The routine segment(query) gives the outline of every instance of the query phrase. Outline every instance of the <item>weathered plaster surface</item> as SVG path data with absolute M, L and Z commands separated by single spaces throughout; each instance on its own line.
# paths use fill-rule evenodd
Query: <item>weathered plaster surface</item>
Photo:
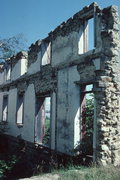
M 0 72 L 0 84 L 3 84 L 4 82 L 4 71 Z
M 69 154 L 73 154 L 73 152 L 71 152 L 78 144 L 80 140 L 80 117 L 80 98 L 79 100 L 80 95 L 80 91 L 79 87 L 73 82 L 80 80 L 80 76 L 78 73 L 76 66 L 72 67 L 63 69 L 59 71 L 58 76 L 58 82 L 57 105 L 57 150 L 64 153 L 65 152 Z M 74 93 L 73 91 L 74 89 Z
M 11 77 L 12 80 L 16 80 L 17 79 L 21 76 L 27 72 L 27 68 L 26 65 L 27 67 L 26 63 L 26 59 L 20 59 L 14 66 L 12 70 Z
M 8 130 L 8 134 L 10 134 L 16 137 L 20 134 L 20 129 L 17 128 L 16 123 L 16 114 L 17 100 L 17 88 L 12 88 L 14 89 L 10 89 L 8 93 L 9 93 L 8 108 L 9 106 L 8 111 L 8 125 L 9 129 Z
M 74 57 L 78 55 L 78 43 L 79 37 L 78 32 L 74 32 L 70 33 L 70 34 L 63 37 L 62 36 L 58 36 L 52 43 L 52 65 L 53 67 L 60 64 L 61 63 L 69 62 L 73 60 Z
M 41 56 L 41 52 L 39 52 L 37 56 L 37 57 L 36 61 L 31 64 L 28 69 L 28 74 L 33 74 L 40 71 L 40 66 Z
M 54 150 L 55 150 L 56 146 L 55 148 L 56 144 L 56 94 L 54 91 L 51 96 L 51 149 Z
M 16 119 L 16 115 L 17 99 L 17 88 L 13 89 L 12 88 L 9 92 L 8 114 L 8 134 L 9 134 L 15 137 L 19 137 L 28 141 L 33 142 L 34 142 L 34 120 L 35 108 L 34 110 L 35 103 L 34 88 L 35 87 L 31 84 L 27 89 L 25 93 L 24 106 L 24 115 L 23 119 L 24 127 L 21 123 L 21 125 L 17 125 Z
M 2 120 L 2 114 L 3 102 L 3 93 L 0 93 L 0 103 L 1 101 L 0 106 L 0 123 Z
M 28 141 L 33 142 L 34 142 L 34 130 L 35 114 L 35 94 L 34 85 L 32 84 L 30 85 L 29 85 L 25 93 L 24 106 L 24 124 L 22 132 L 22 138 Z

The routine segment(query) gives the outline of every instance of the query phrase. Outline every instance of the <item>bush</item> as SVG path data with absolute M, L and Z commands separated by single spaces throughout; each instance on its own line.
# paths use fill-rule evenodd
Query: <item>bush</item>
M 0 153 L 6 153 L 8 149 L 8 142 L 6 136 L 3 134 L 6 133 L 8 131 L 8 127 L 6 123 L 4 122 L 0 122 Z
M 14 154 L 11 158 L 9 157 L 5 160 L 0 160 L 0 180 L 2 180 L 6 177 L 9 172 L 10 174 L 10 172 L 17 161 L 16 155 L 15 157 Z
M 8 131 L 8 127 L 6 122 L 0 122 L 0 135 L 3 134 Z

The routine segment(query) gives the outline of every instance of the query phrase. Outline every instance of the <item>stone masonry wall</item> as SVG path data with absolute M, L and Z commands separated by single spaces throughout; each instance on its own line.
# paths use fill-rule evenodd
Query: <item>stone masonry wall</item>
M 118 16 L 117 7 L 113 6 L 107 8 L 102 11 L 101 20 L 101 28 L 102 50 L 101 57 L 102 65 L 101 70 L 97 71 L 96 72 L 97 79 L 95 90 L 94 88 L 96 103 L 96 117 L 97 131 L 95 135 L 96 143 L 96 149 L 95 151 L 96 155 L 95 159 L 96 158 L 101 161 L 101 163 L 105 165 L 108 164 L 112 163 L 115 165 L 119 165 L 120 163 L 120 112 L 119 114 L 120 109 L 119 98 L 120 94 L 119 79 L 119 71 L 118 66 L 119 58 L 118 60 L 119 48 L 119 44 L 118 23 L 119 23 Z

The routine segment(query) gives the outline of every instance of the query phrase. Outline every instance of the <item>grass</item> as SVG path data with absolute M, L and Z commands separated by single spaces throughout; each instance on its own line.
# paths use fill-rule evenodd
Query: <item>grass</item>
M 54 179 L 63 180 L 120 180 L 120 171 L 119 167 L 115 167 L 111 165 L 112 166 L 105 166 L 107 167 L 99 166 L 87 167 L 79 166 L 77 167 L 71 166 L 67 168 L 63 168 L 59 170 L 54 170 L 50 173 L 49 174 L 45 174 L 41 173 L 38 177 L 37 175 L 37 179 L 46 179 L 46 177 L 48 177 L 53 180 L 55 175 L 57 175 L 57 177 L 59 177 Z
M 54 170 L 49 174 L 43 174 L 43 173 L 37 177 L 43 177 L 54 175 L 56 174 L 60 176 L 59 177 L 58 180 L 120 180 L 120 169 L 119 167 L 115 167 L 111 165 L 111 166 L 102 167 L 104 166 L 98 166 L 88 167 L 80 166 L 74 167 L 76 166 L 70 166 L 67 168 L 62 168 L 59 170 Z M 52 179 L 54 180 L 54 178 Z
M 22 177 L 29 177 L 33 175 L 37 176 L 37 179 L 45 179 L 45 177 L 51 177 L 49 178 L 54 180 L 54 176 L 55 177 L 57 175 L 58 178 L 55 178 L 56 179 L 61 180 L 120 180 L 120 167 L 115 167 L 112 165 L 106 166 L 106 167 L 98 165 L 91 165 L 90 167 L 80 166 L 81 165 L 77 166 L 71 164 L 64 166 L 61 164 L 62 165 L 58 167 L 57 164 L 52 167 L 52 163 L 50 168 L 50 164 L 48 164 L 47 169 L 49 166 L 50 170 L 51 171 L 44 171 L 46 164 L 42 163 L 44 164 L 41 163 L 37 169 L 37 171 L 35 171 L 30 174 L 27 172 L 31 167 L 29 163 L 30 163 L 29 161 L 25 160 L 24 155 L 23 157 L 20 162 L 19 161 L 16 165 L 17 160 L 16 157 L 13 157 L 9 162 L 5 163 L 1 159 L 0 164 L 0 168 L 1 166 L 0 173 L 0 179 L 3 180 L 6 174 L 6 177 L 10 177 L 10 178 L 7 179 L 12 179 L 11 177 L 18 177 L 13 179 L 17 179 L 18 179 Z M 26 169 L 26 173 L 28 174 L 23 174 L 23 176 L 21 176 L 21 167 L 22 169 Z M 47 173 L 47 172 L 52 172 L 48 174 Z M 14 168 L 12 171 L 13 166 Z M 8 174 L 5 173 L 9 172 L 8 173 Z M 39 174 L 38 176 L 36 175 Z M 19 169 L 20 171 L 18 171 Z M 14 166 L 15 164 L 15 167 Z M 23 168 L 22 167 L 23 165 Z M 8 175 L 10 176 L 7 176 Z
M 86 168 L 84 167 L 78 167 L 70 169 L 64 171 L 58 172 L 60 175 L 60 176 L 59 180 L 120 180 L 120 169 L 118 167 L 110 166 L 102 167 L 104 166 L 98 166 L 100 167 L 95 166 L 93 167 Z

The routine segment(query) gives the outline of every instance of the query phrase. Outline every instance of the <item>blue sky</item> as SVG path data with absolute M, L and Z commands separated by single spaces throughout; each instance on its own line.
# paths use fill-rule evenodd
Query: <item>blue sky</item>
M 90 0 L 0 0 L 0 38 L 5 38 L 13 36 L 19 33 L 23 33 L 24 34 L 28 41 L 28 45 L 29 45 L 39 39 L 42 39 L 46 37 L 48 33 L 64 21 L 66 20 L 80 10 L 85 6 L 90 4 L 94 1 Z M 118 6 L 119 8 L 119 15 L 120 13 L 120 0 L 96 0 L 97 3 L 103 8 L 113 4 Z

